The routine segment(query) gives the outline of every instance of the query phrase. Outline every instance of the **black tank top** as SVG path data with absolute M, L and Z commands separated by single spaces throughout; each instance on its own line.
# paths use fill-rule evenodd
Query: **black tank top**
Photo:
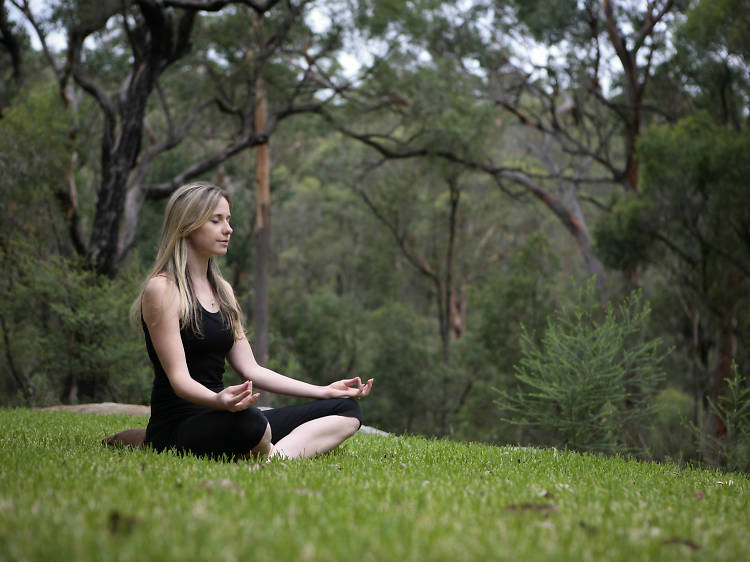
M 223 375 L 225 367 L 225 358 L 234 343 L 234 336 L 230 324 L 224 322 L 219 312 L 212 313 L 199 306 L 202 335 L 197 334 L 188 326 L 182 328 L 180 332 L 188 369 L 192 378 L 216 393 L 223 389 Z M 191 416 L 211 409 L 192 403 L 181 398 L 176 395 L 161 364 L 152 342 L 147 326 L 144 321 L 143 326 L 147 351 L 154 368 L 154 379 L 151 396 L 151 414 L 145 439 L 158 448 L 168 447 L 172 439 L 173 431 L 180 422 Z

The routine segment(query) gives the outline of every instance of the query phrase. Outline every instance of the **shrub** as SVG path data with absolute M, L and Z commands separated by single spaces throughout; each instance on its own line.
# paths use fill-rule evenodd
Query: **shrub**
M 650 308 L 642 302 L 640 293 L 636 292 L 618 305 L 601 305 L 596 301 L 593 282 L 580 292 L 577 304 L 571 309 L 562 309 L 556 316 L 548 318 L 546 331 L 539 344 L 522 326 L 521 346 L 522 358 L 515 368 L 515 377 L 521 387 L 514 392 L 498 391 L 500 397 L 497 402 L 506 420 L 532 429 L 536 440 L 552 445 L 559 445 L 579 450 L 605 452 L 633 452 L 641 447 L 640 428 L 652 412 L 651 400 L 663 378 L 661 364 L 666 354 L 661 352 L 661 340 L 646 337 Z
M 715 416 L 725 428 L 725 434 L 719 437 L 712 434 L 691 424 L 691 428 L 700 441 L 709 444 L 711 449 L 717 454 L 713 456 L 717 464 L 734 471 L 750 471 L 750 387 L 744 377 L 740 375 L 735 364 L 733 368 L 734 376 L 727 381 L 727 393 L 719 397 L 718 404 L 709 399 L 709 413 Z
M 680 464 L 696 458 L 696 449 L 692 432 L 686 421 L 692 418 L 695 408 L 694 400 L 692 396 L 676 388 L 669 387 L 660 391 L 654 398 L 653 403 L 654 415 L 645 429 L 647 433 L 646 443 L 647 447 L 646 457 L 652 459 L 664 459 L 669 458 Z
M 102 277 L 83 267 L 79 260 L 52 255 L 43 260 L 17 250 L 12 283 L 4 284 L 0 293 L 0 314 L 4 321 L 3 330 L 6 364 L 0 371 L 5 376 L 12 374 L 29 405 L 47 405 L 60 401 L 67 402 L 111 400 L 147 403 L 150 378 L 148 362 L 141 336 L 128 322 L 128 310 L 138 286 L 135 276 L 124 274 L 115 280 Z M 14 402 L 9 395 L 4 401 Z

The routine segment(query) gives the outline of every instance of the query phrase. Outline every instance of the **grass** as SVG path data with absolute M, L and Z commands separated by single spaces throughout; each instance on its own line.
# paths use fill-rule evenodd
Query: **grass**
M 387 560 L 576 560 L 750 560 L 750 479 L 744 475 L 548 450 L 528 450 L 409 437 L 357 436 L 333 453 L 313 460 L 275 461 L 266 466 L 205 460 L 147 451 L 104 448 L 98 440 L 106 434 L 146 423 L 144 418 L 0 409 L 0 560 L 216 560 L 355 560 L 359 562 Z

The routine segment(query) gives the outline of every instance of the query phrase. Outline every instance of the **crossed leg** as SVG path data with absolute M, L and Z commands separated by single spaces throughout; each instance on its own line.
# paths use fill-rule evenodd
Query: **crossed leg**
M 362 415 L 357 400 L 338 398 L 311 402 L 263 411 L 272 429 L 272 440 L 275 450 L 271 452 L 270 456 L 278 455 L 287 458 L 309 457 L 332 450 L 354 434 L 360 428 Z
M 311 457 L 315 455 L 327 452 L 335 448 L 359 430 L 360 423 L 357 418 L 338 415 L 330 415 L 306 422 L 292 430 L 288 435 L 276 442 L 268 457 L 279 456 L 285 458 Z

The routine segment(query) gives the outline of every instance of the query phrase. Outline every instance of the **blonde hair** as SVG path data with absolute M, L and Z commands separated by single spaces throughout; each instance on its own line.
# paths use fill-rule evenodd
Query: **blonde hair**
M 162 275 L 173 281 L 179 294 L 180 328 L 190 326 L 196 334 L 202 334 L 200 322 L 200 312 L 201 306 L 195 295 L 187 269 L 188 257 L 188 236 L 207 222 L 213 215 L 215 209 L 223 197 L 231 206 L 231 197 L 217 186 L 206 182 L 194 182 L 178 188 L 171 196 L 166 207 L 161 236 L 154 265 L 146 279 L 139 295 L 131 307 L 131 319 L 140 325 L 142 300 L 146 285 L 151 278 Z M 216 295 L 223 321 L 232 328 L 235 339 L 241 339 L 244 335 L 241 310 L 230 285 L 222 276 L 214 257 L 209 258 L 208 273 L 208 280 Z

